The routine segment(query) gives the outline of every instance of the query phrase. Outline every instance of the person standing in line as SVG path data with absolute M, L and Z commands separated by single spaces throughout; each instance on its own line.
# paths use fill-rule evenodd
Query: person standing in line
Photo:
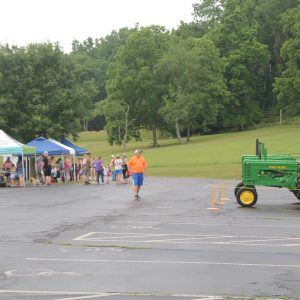
M 83 163 L 83 159 L 81 158 L 79 158 L 78 163 L 79 170 L 78 173 L 78 180 L 81 181 L 83 177 L 84 167 Z
M 110 182 L 111 172 L 111 168 L 109 163 L 108 162 L 105 168 L 106 178 L 106 184 L 109 184 Z
M 25 187 L 24 172 L 23 167 L 22 156 L 20 156 L 19 155 L 18 160 L 16 164 L 16 172 L 17 176 L 19 179 L 19 186 L 24 187 Z
M 70 168 L 70 181 L 75 181 L 76 171 L 76 163 L 72 157 L 70 160 L 71 165 Z M 74 163 L 75 165 L 75 171 L 74 168 Z
M 128 184 L 128 180 L 129 176 L 128 177 L 128 172 L 127 157 L 125 153 L 123 153 L 122 158 L 122 162 L 123 162 L 122 166 L 123 182 L 124 184 Z
M 90 184 L 90 177 L 91 175 L 92 161 L 90 154 L 85 160 L 84 172 L 85 178 L 85 184 Z
M 64 178 L 64 162 L 62 158 L 60 156 L 57 161 L 54 163 L 56 164 L 57 178 L 58 183 L 61 183 Z
M 18 180 L 17 178 L 15 165 L 13 164 L 11 169 L 10 178 L 10 186 L 13 187 L 17 186 L 17 182 Z
M 116 184 L 121 184 L 122 178 L 122 167 L 123 163 L 122 158 L 121 160 L 119 153 L 116 157 L 115 164 L 116 180 Z
M 74 182 L 75 181 L 77 182 L 79 179 L 78 180 L 79 176 L 79 172 L 80 168 L 79 163 L 78 161 L 74 160 L 75 164 L 75 169 L 73 173 L 74 175 L 73 174 L 74 178 Z
M 10 184 L 11 182 L 10 176 L 12 171 L 13 165 L 12 161 L 11 161 L 10 157 L 7 157 L 7 158 L 3 166 L 4 171 L 5 175 L 5 176 L 7 179 L 7 183 Z
M 140 200 L 141 198 L 139 194 L 140 190 L 143 185 L 144 179 L 144 173 L 146 173 L 147 169 L 147 163 L 143 156 L 142 155 L 142 150 L 138 149 L 136 149 L 134 153 L 135 155 L 129 160 L 128 165 L 129 170 L 132 175 L 133 179 L 134 190 L 134 194 L 135 200 Z
M 97 178 L 96 169 L 96 165 L 95 165 L 97 160 L 94 156 L 92 159 L 91 171 L 92 183 L 96 183 L 96 176 Z
M 48 156 L 48 152 L 44 150 L 42 164 L 42 168 L 44 176 L 45 180 L 44 178 L 45 185 L 50 185 L 51 183 L 51 168 L 52 170 L 50 163 L 49 165 Z
M 70 176 L 71 162 L 69 158 L 67 156 L 64 160 L 64 175 L 65 181 L 69 182 L 70 180 Z
M 115 161 L 116 159 L 114 155 L 111 155 L 111 160 L 110 165 L 112 173 L 112 181 L 116 181 L 116 177 L 115 166 Z
M 43 156 L 41 155 L 39 155 L 36 160 L 36 179 L 42 184 L 44 183 L 43 178 L 44 180 L 42 173 Z
M 100 176 L 101 178 L 102 185 L 104 182 L 104 173 L 103 162 L 101 158 L 102 157 L 98 157 L 98 158 L 95 162 L 95 168 L 97 175 L 97 180 L 96 178 L 97 184 L 100 184 Z

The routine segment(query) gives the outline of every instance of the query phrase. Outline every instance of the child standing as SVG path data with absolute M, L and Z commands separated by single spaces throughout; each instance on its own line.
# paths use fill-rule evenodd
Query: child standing
M 105 168 L 106 178 L 106 184 L 109 184 L 110 183 L 111 171 L 110 164 L 108 164 L 110 163 L 106 164 Z

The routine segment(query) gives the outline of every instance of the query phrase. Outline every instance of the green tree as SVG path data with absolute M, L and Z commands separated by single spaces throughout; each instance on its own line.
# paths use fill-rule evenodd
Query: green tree
M 195 21 L 188 23 L 182 22 L 181 20 L 181 22 L 177 29 L 175 29 L 172 31 L 172 35 L 176 35 L 176 36 L 184 39 L 193 38 L 200 38 L 207 34 L 209 31 L 207 25 L 200 22 Z
M 234 127 L 243 128 L 257 122 L 263 117 L 266 97 L 268 92 L 267 88 L 266 79 L 268 74 L 270 61 L 270 54 L 267 46 L 259 42 L 257 38 L 257 31 L 258 25 L 254 17 L 256 5 L 256 1 L 248 0 L 242 2 L 238 0 L 227 0 L 221 22 L 211 37 L 215 40 L 216 44 L 225 58 L 226 62 L 225 76 L 230 93 L 230 97 L 219 117 L 219 128 L 227 127 L 230 128 Z
M 129 104 L 125 103 L 115 100 L 109 100 L 107 99 L 97 103 L 94 112 L 95 116 L 100 115 L 105 117 L 106 124 L 105 127 L 108 137 L 108 141 L 111 145 L 115 144 L 123 146 L 123 150 L 126 151 L 126 145 L 133 136 L 136 140 L 140 138 L 139 130 L 135 125 L 135 120 L 130 118 L 131 117 Z
M 290 11 L 284 15 L 282 21 L 286 40 L 283 45 L 281 51 L 281 55 L 283 60 L 284 66 L 284 70 L 281 77 L 277 77 L 275 84 L 275 91 L 277 94 L 278 103 L 280 108 L 284 109 L 288 114 L 292 115 L 296 115 L 300 113 L 300 55 L 299 51 L 300 41 L 300 30 L 299 26 L 300 22 L 300 4 L 298 7 Z
M 85 86 L 78 86 L 78 74 L 74 65 L 68 55 L 64 54 L 58 45 L 48 44 L 32 44 L 26 47 L 10 47 L 8 46 L 0 48 L 0 90 L 1 104 L 0 119 L 3 119 L 5 124 L 3 128 L 12 135 L 24 141 L 27 141 L 39 135 L 50 136 L 54 138 L 59 138 L 65 135 L 72 134 L 75 138 L 80 128 L 80 121 L 87 112 L 86 109 L 89 105 L 90 97 L 93 97 L 93 87 L 92 83 Z M 89 96 L 83 99 L 81 99 L 82 93 Z
M 112 31 L 110 35 L 108 35 L 104 38 L 96 39 L 89 38 L 81 42 L 75 40 L 72 44 L 72 50 L 71 57 L 80 72 L 80 77 L 79 79 L 81 84 L 85 84 L 85 82 L 93 81 L 97 87 L 97 92 L 92 100 L 92 108 L 87 111 L 92 112 L 96 103 L 107 98 L 106 88 L 107 74 L 108 68 L 115 55 L 120 47 L 125 44 L 130 34 L 137 31 L 137 27 L 131 29 L 123 28 L 117 31 Z M 93 129 L 102 129 L 104 125 L 104 120 L 98 116 L 96 118 L 91 112 L 84 121 L 82 120 L 84 130 Z
M 258 24 L 258 40 L 262 43 L 267 45 L 271 55 L 271 58 L 269 67 L 269 71 L 266 75 L 266 82 L 267 94 L 265 100 L 264 111 L 272 113 L 276 103 L 275 98 L 276 98 L 273 92 L 273 86 L 276 77 L 281 75 L 283 66 L 283 61 L 280 54 L 280 50 L 284 41 L 285 37 L 281 20 L 283 15 L 289 10 L 296 7 L 299 4 L 299 0 L 261 0 L 257 2 L 255 14 L 255 18 Z
M 157 147 L 157 130 L 161 125 L 163 121 L 159 112 L 163 104 L 163 98 L 166 88 L 162 83 L 156 71 L 155 67 L 161 57 L 168 47 L 169 34 L 165 32 L 164 28 L 159 26 L 149 26 L 141 29 L 129 36 L 125 45 L 119 48 L 114 60 L 109 69 L 107 85 L 108 98 L 116 99 L 130 106 L 131 113 L 139 126 L 147 129 L 151 129 L 153 134 L 153 146 Z
M 174 124 L 178 140 L 182 143 L 181 132 L 185 128 L 188 142 L 189 140 L 192 127 L 204 133 L 210 126 L 215 124 L 220 110 L 222 108 L 224 100 L 228 95 L 223 75 L 224 67 L 224 63 L 218 50 L 210 40 L 202 38 L 200 39 L 175 40 L 173 45 L 164 56 L 161 60 L 159 66 L 160 71 L 163 75 L 162 77 L 167 82 L 169 89 L 162 112 L 166 122 Z
M 224 6 L 226 2 L 226 0 L 200 0 L 200 3 L 197 3 L 193 4 L 194 13 L 193 13 L 195 21 L 202 24 L 202 25 L 207 27 L 208 31 L 209 30 L 215 27 L 220 21 L 223 14 L 224 8 Z

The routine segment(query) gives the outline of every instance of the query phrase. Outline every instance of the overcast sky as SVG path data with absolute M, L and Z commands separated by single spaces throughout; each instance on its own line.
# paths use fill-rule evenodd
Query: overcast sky
M 187 22 L 192 21 L 192 4 L 200 0 L 0 0 L 0 44 L 6 43 L 19 45 L 23 46 L 32 42 L 58 41 L 68 53 L 71 49 L 71 42 L 75 39 L 81 41 L 89 37 L 97 38 L 105 36 L 115 29 L 119 29 L 125 27 L 133 27 L 137 22 L 142 26 L 154 24 L 163 25 L 170 29 L 178 26 L 181 20 Z

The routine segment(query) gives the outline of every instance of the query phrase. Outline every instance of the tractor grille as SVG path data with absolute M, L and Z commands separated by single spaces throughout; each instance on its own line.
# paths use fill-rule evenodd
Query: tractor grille
M 251 165 L 247 164 L 245 166 L 245 178 L 251 178 Z

